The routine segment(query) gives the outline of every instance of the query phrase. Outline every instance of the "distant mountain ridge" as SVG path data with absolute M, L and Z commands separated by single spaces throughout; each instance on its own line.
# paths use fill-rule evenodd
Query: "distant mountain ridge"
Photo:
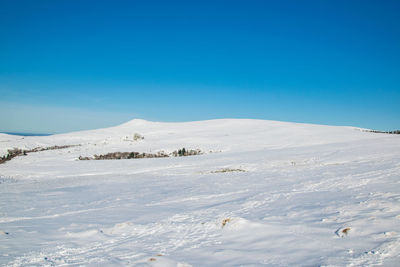
M 10 135 L 25 136 L 50 136 L 54 134 L 40 133 L 27 133 L 11 132 L 0 132 L 1 133 Z

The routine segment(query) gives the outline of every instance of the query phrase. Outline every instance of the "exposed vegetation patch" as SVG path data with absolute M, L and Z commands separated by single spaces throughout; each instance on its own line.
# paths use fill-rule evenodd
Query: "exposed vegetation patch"
M 15 157 L 23 155 L 27 155 L 29 153 L 44 151 L 48 150 L 52 150 L 63 149 L 77 146 L 81 146 L 79 145 L 65 145 L 61 146 L 55 145 L 56 146 L 44 147 L 38 147 L 31 149 L 27 150 L 23 150 L 18 148 L 9 149 L 7 155 L 1 157 L 0 160 L 0 164 L 5 163 L 5 162 L 10 160 Z
M 351 230 L 351 228 L 349 227 L 343 227 L 345 228 L 341 228 L 336 231 L 336 235 L 340 237 L 344 237 L 348 235 Z
M 15 157 L 21 155 L 27 155 L 27 152 L 25 150 L 17 149 L 19 148 L 15 148 L 13 149 L 9 149 L 7 155 L 1 157 L 0 160 L 0 164 L 5 163 L 5 162 L 10 160 Z
M 193 149 L 189 150 L 188 150 L 184 148 L 176 150 L 171 153 L 173 157 L 174 156 L 176 157 L 179 156 L 190 156 L 203 154 L 200 149 L 192 150 Z
M 133 136 L 134 137 L 126 136 L 125 136 L 123 140 L 126 141 L 137 141 L 142 140 L 144 139 L 144 135 L 143 137 L 142 135 L 138 133 L 134 133 Z
M 133 137 L 134 141 L 136 141 L 144 139 L 145 138 L 141 135 L 137 133 L 135 133 Z
M 364 132 L 380 133 L 391 134 L 400 134 L 400 130 L 389 131 L 385 131 L 371 130 L 364 130 Z
M 223 168 L 223 169 L 216 170 L 211 172 L 212 173 L 220 173 L 235 172 L 246 172 L 246 170 L 240 169 L 227 168 Z
M 351 229 L 350 227 L 348 227 L 344 228 L 342 231 L 341 229 L 342 234 L 347 235 Z
M 230 223 L 232 219 L 230 218 L 226 218 L 224 220 L 223 218 L 221 225 L 222 225 L 222 229 L 229 221 Z
M 104 160 L 121 159 L 150 158 L 157 158 L 168 157 L 168 155 L 163 152 L 159 152 L 155 154 L 148 153 L 130 152 L 112 152 L 114 153 L 109 153 L 101 155 L 95 155 L 92 157 L 84 157 L 80 156 L 78 160 Z
M 114 152 L 101 155 L 95 155 L 92 157 L 87 157 L 79 156 L 79 160 L 106 160 L 129 159 L 151 158 L 155 158 L 176 157 L 198 155 L 202 154 L 201 150 L 198 149 L 194 150 L 188 150 L 184 148 L 178 150 L 176 150 L 171 153 L 167 153 L 163 151 L 160 151 L 156 153 L 151 153 L 129 152 Z

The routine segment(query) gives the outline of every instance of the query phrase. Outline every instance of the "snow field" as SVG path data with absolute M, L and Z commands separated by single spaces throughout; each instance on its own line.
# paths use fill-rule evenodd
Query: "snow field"
M 15 158 L 0 166 L 0 264 L 4 266 L 277 266 L 369 266 L 373 265 L 394 266 L 400 261 L 400 137 L 393 135 L 367 133 L 351 127 L 339 127 L 237 119 L 184 123 L 155 123 L 137 120 L 112 128 L 44 137 L 28 137 L 0 136 L 1 149 L 73 144 L 82 144 L 78 147 L 33 153 Z M 96 161 L 78 161 L 78 157 L 117 151 L 157 152 L 161 150 L 170 151 L 183 147 L 205 151 L 204 155 L 187 157 Z M 145 140 L 127 141 L 125 137 L 135 133 L 143 135 Z

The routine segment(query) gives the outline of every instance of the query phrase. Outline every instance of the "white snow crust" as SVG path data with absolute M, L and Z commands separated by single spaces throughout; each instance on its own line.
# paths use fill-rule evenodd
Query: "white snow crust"
M 37 152 L 17 157 L 0 165 L 0 266 L 352 266 L 400 266 L 400 136 L 367 132 L 357 128 L 243 119 L 227 119 L 179 123 L 161 123 L 135 119 L 122 125 L 110 128 L 39 137 L 25 137 L 0 134 L 0 155 L 5 155 L 12 148 L 28 149 L 58 145 L 79 145 L 69 148 Z M 78 156 L 89 156 L 118 151 L 156 153 L 161 150 L 168 153 L 184 147 L 188 149 L 200 149 L 204 154 L 196 156 L 142 159 L 110 160 L 78 160 Z M 144 139 L 134 140 L 134 133 L 142 135 Z

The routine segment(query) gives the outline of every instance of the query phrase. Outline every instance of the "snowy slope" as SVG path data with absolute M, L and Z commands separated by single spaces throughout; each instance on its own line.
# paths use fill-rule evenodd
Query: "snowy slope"
M 397 266 L 400 260 L 400 136 L 365 132 L 353 127 L 339 127 L 257 120 L 226 119 L 183 123 L 162 123 L 136 120 L 111 128 L 41 137 L 23 137 L 0 134 L 0 153 L 4 154 L 11 148 L 28 149 L 58 145 L 80 145 L 64 149 L 43 151 L 17 157 L 0 166 L 0 265 L 9 266 L 202 266 L 294 266 L 367 266 L 372 265 Z M 78 157 L 119 151 L 155 153 L 159 151 L 171 152 L 182 147 L 202 150 L 204 155 L 187 157 L 93 161 L 79 161 Z M 145 136 L 143 140 L 132 140 L 135 133 Z

